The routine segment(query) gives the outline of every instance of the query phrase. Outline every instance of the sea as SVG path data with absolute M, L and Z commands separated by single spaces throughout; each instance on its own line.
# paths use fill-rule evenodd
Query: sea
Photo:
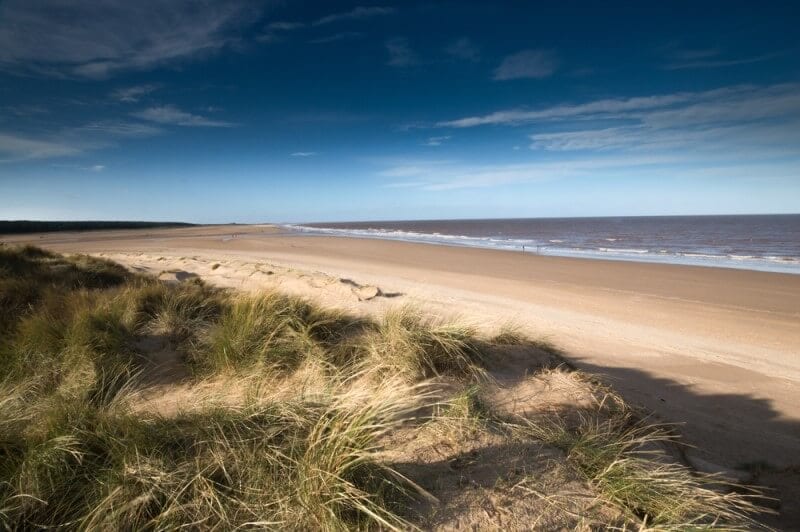
M 284 227 L 299 233 L 394 240 L 432 244 L 510 250 L 541 255 L 721 267 L 800 274 L 800 214 L 785 215 L 662 216 L 652 217 L 543 218 L 351 222 L 293 224 Z

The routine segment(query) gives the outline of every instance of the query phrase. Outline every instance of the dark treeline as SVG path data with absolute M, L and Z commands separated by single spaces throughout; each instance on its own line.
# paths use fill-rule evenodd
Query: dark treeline
M 0 234 L 16 234 L 42 232 L 95 230 L 108 229 L 135 229 L 181 227 L 189 227 L 194 224 L 171 222 L 143 222 L 121 221 L 34 221 L 20 220 L 18 221 L 0 221 Z

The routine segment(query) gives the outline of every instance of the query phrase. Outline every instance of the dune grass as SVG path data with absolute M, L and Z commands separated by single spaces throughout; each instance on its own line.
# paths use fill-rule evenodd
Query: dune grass
M 81 529 L 172 529 L 184 526 L 227 529 L 244 526 L 324 530 L 369 528 L 404 529 L 412 526 L 390 509 L 414 488 L 375 458 L 378 438 L 401 420 L 421 396 L 407 387 L 404 394 L 363 393 L 351 390 L 303 401 L 266 401 L 233 406 L 203 405 L 170 418 L 127 411 L 124 396 L 107 405 L 95 406 L 76 398 L 64 399 L 26 420 L 14 420 L 7 415 L 13 405 L 2 404 L 2 464 L 0 468 L 0 521 L 6 526 L 67 527 Z M 14 402 L 14 390 L 6 390 L 4 403 Z
M 616 397 L 611 399 L 612 407 L 607 409 L 602 402 L 597 412 L 581 412 L 577 422 L 571 422 L 559 415 L 550 415 L 532 419 L 516 419 L 513 428 L 524 435 L 560 449 L 565 453 L 568 463 L 594 487 L 599 497 L 619 508 L 642 529 L 675 530 L 705 530 L 719 528 L 730 530 L 750 530 L 761 527 L 751 517 L 759 511 L 759 502 L 763 500 L 758 491 L 740 486 L 737 492 L 725 488 L 728 482 L 716 476 L 697 473 L 669 458 L 666 453 L 667 446 L 675 444 L 674 432 L 667 427 L 642 422 Z
M 493 412 L 484 394 L 492 382 L 484 363 L 491 346 L 535 346 L 518 329 L 508 328 L 489 340 L 469 326 L 427 315 L 420 308 L 399 307 L 376 321 L 324 308 L 299 298 L 278 293 L 239 295 L 212 288 L 198 280 L 172 285 L 129 273 L 115 263 L 84 256 L 66 257 L 31 248 L 0 247 L 0 441 L 0 526 L 11 529 L 52 528 L 83 529 L 231 529 L 240 527 L 315 530 L 413 529 L 409 507 L 423 492 L 381 457 L 394 431 L 426 427 L 453 448 L 489 429 L 563 450 L 566 460 L 603 499 L 619 507 L 636 526 L 674 528 L 744 527 L 755 524 L 747 515 L 756 511 L 753 497 L 714 488 L 720 483 L 641 451 L 666 440 L 666 433 L 640 424 L 618 396 L 599 402 L 597 410 L 574 421 L 566 414 L 527 419 L 504 419 Z M 230 400 L 203 400 L 168 416 L 140 408 L 139 374 L 147 370 L 141 339 L 152 336 L 163 338 L 177 348 L 198 380 L 227 377 L 227 382 L 256 382 L 259 391 Z M 309 370 L 321 384 L 287 393 L 292 376 Z
M 486 376 L 481 367 L 482 353 L 477 332 L 473 327 L 456 322 L 448 322 L 426 314 L 413 307 L 405 306 L 388 312 L 376 325 L 363 341 L 363 348 L 371 366 L 386 374 L 399 375 L 409 381 L 413 381 L 445 375 L 464 377 L 474 380 Z
M 257 368 L 287 372 L 296 369 L 308 358 L 316 358 L 336 366 L 345 366 L 352 362 L 347 341 L 351 336 L 360 332 L 364 320 L 337 311 L 321 309 L 299 298 L 277 293 L 271 293 L 264 295 L 234 297 L 225 309 L 218 320 L 207 329 L 201 342 L 190 359 L 194 366 L 202 373 L 211 373 L 233 371 L 251 371 Z

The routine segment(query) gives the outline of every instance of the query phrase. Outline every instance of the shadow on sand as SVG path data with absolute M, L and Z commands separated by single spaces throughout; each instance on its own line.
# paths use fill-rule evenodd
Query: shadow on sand
M 787 419 L 774 409 L 768 400 L 743 394 L 713 394 L 697 393 L 691 386 L 629 367 L 604 367 L 585 362 L 578 357 L 565 355 L 578 369 L 595 375 L 621 393 L 629 403 L 640 405 L 654 414 L 656 422 L 675 423 L 689 449 L 687 455 L 745 473 L 749 483 L 767 488 L 768 495 L 779 500 L 775 507 L 779 515 L 765 517 L 765 523 L 781 530 L 800 530 L 800 422 Z

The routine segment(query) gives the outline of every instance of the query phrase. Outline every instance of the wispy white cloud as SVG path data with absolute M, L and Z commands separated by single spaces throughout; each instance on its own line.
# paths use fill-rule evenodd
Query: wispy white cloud
M 90 122 L 79 126 L 65 127 L 39 135 L 0 131 L 0 162 L 10 162 L 39 159 L 49 159 L 71 157 L 115 146 L 122 140 L 133 140 L 156 136 L 164 132 L 160 127 L 135 121 L 106 120 Z M 72 165 L 72 168 L 98 172 L 105 169 L 105 165 L 81 166 Z
M 653 108 L 635 109 L 605 117 L 604 123 L 613 123 L 611 127 L 592 126 L 592 115 L 582 115 L 561 125 L 562 131 L 531 134 L 531 148 L 552 151 L 591 150 L 669 150 L 683 148 L 706 152 L 714 150 L 727 151 L 734 149 L 747 152 L 770 153 L 774 150 L 800 144 L 800 84 L 788 84 L 769 87 L 741 87 L 723 91 L 712 91 L 717 97 L 709 98 L 707 93 L 698 93 L 683 99 L 680 103 Z
M 499 164 L 479 165 L 456 163 L 427 165 L 420 163 L 412 167 L 400 166 L 387 168 L 379 173 L 380 177 L 407 178 L 384 183 L 383 188 L 414 188 L 427 191 L 448 191 L 486 188 L 574 179 L 628 178 L 637 179 L 646 174 L 650 179 L 674 179 L 679 176 L 684 179 L 719 177 L 731 179 L 751 179 L 754 175 L 764 179 L 775 178 L 785 179 L 796 175 L 800 165 L 778 161 L 761 161 L 738 156 L 728 156 L 713 160 L 698 158 L 695 154 L 673 155 L 638 155 L 614 156 L 600 155 L 587 158 L 517 164 Z
M 374 6 L 358 6 L 349 11 L 330 14 L 319 18 L 308 23 L 297 21 L 276 21 L 268 24 L 256 39 L 261 42 L 276 42 L 284 40 L 286 34 L 293 31 L 311 27 L 314 28 L 344 21 L 360 20 L 378 16 L 383 16 L 396 13 L 396 9 L 392 7 Z M 347 31 L 308 40 L 313 44 L 321 44 L 358 38 L 362 36 L 362 32 Z
M 275 21 L 267 25 L 262 33 L 255 37 L 257 41 L 266 43 L 271 42 L 282 41 L 285 33 L 304 28 L 308 25 L 302 22 L 282 21 Z
M 419 61 L 417 56 L 410 47 L 408 40 L 405 38 L 394 38 L 387 41 L 385 44 L 389 57 L 387 64 L 391 66 L 404 68 L 416 65 Z
M 671 59 L 683 61 L 691 61 L 712 58 L 720 55 L 721 51 L 718 47 L 708 48 L 679 48 L 673 44 L 665 47 Z
M 341 41 L 359 39 L 365 35 L 361 32 L 350 31 L 346 32 L 342 32 L 323 37 L 318 38 L 310 40 L 309 43 L 314 44 L 324 44 Z
M 364 7 L 366 6 L 359 6 L 349 11 L 336 13 L 321 17 L 312 23 L 314 27 L 347 20 L 358 20 L 372 17 L 389 15 L 395 13 L 396 9 L 392 7 L 374 6 Z
M 142 97 L 155 91 L 160 87 L 156 84 L 143 84 L 134 86 L 121 88 L 114 90 L 110 95 L 112 99 L 122 102 L 129 103 L 134 103 L 139 101 Z
M 438 125 L 450 127 L 506 126 L 536 128 L 529 135 L 532 150 L 557 153 L 535 155 L 536 160 L 522 164 L 501 164 L 477 166 L 457 163 L 441 164 L 390 164 L 378 175 L 395 178 L 389 183 L 392 187 L 405 186 L 434 191 L 486 187 L 560 179 L 604 177 L 633 179 L 645 175 L 652 179 L 725 177 L 743 179 L 759 176 L 787 179 L 800 173 L 800 82 L 767 86 L 740 85 L 704 91 L 596 100 L 578 104 L 563 104 L 532 110 L 510 110 L 443 122 Z
M 19 104 L 17 105 L 9 105 L 0 107 L 0 111 L 19 117 L 28 117 L 48 114 L 49 110 L 45 107 L 41 105 L 23 104 Z
M 470 39 L 464 37 L 452 42 L 444 48 L 445 53 L 455 58 L 475 62 L 479 61 L 481 57 L 480 50 Z
M 0 132 L 0 162 L 12 162 L 35 159 L 41 159 L 71 156 L 81 153 L 83 149 L 81 145 L 58 139 L 37 139 L 12 133 Z
M 447 135 L 443 136 L 439 136 L 429 137 L 424 143 L 424 145 L 433 147 L 440 146 L 444 142 L 452 138 L 451 136 Z
M 523 50 L 514 54 L 505 57 L 501 63 L 494 71 L 493 79 L 498 80 L 508 80 L 528 78 L 539 79 L 550 77 L 557 69 L 559 65 L 558 56 L 552 50 Z
M 309 151 L 297 151 L 299 152 L 294 152 L 289 155 L 292 157 L 298 157 L 302 158 L 311 157 L 317 155 L 317 152 Z
M 666 70 L 675 70 L 721 68 L 763 62 L 778 57 L 787 53 L 786 51 L 778 51 L 756 55 L 742 56 L 737 57 L 725 52 L 721 47 L 685 47 L 679 42 L 671 42 L 660 48 L 667 63 L 661 67 Z
M 465 128 L 489 125 L 506 125 L 511 126 L 569 120 L 582 121 L 606 119 L 640 119 L 643 113 L 649 113 L 650 120 L 695 120 L 710 114 L 721 118 L 725 115 L 741 119 L 748 117 L 754 118 L 767 114 L 780 114 L 788 106 L 793 108 L 799 84 L 780 84 L 766 87 L 747 85 L 727 87 L 699 92 L 683 92 L 659 95 L 601 99 L 579 104 L 564 104 L 532 110 L 526 109 L 514 109 L 498 111 L 484 115 L 473 116 L 438 122 L 437 126 L 444 127 Z
M 699 69 L 708 68 L 717 68 L 733 66 L 756 63 L 766 61 L 774 58 L 780 55 L 779 53 L 770 53 L 756 56 L 726 59 L 722 58 L 697 58 L 690 60 L 682 60 L 669 63 L 664 68 L 668 70 Z
M 164 131 L 160 128 L 152 125 L 136 122 L 114 121 L 98 121 L 88 123 L 73 130 L 80 134 L 103 136 L 109 136 L 121 138 L 141 138 L 159 135 Z
M 102 164 L 96 164 L 88 166 L 75 164 L 59 163 L 51 163 L 50 166 L 54 168 L 61 168 L 65 169 L 86 171 L 95 173 L 99 173 L 105 171 L 107 167 Z
M 165 63 L 196 57 L 222 48 L 236 41 L 242 29 L 251 23 L 263 7 L 252 0 L 232 0 L 224 2 L 197 2 L 190 0 L 108 0 L 101 2 L 89 0 L 41 0 L 34 2 L 26 0 L 6 0 L 0 4 L 0 68 L 7 71 L 61 77 L 106 78 L 120 71 L 149 69 Z
M 642 167 L 660 164 L 668 160 L 662 157 L 645 157 L 604 158 L 582 161 L 537 162 L 521 164 L 497 164 L 481 165 L 465 164 L 453 161 L 417 161 L 391 166 L 381 171 L 379 175 L 383 177 L 400 178 L 409 178 L 404 181 L 393 181 L 386 184 L 389 188 L 410 187 L 433 191 L 491 187 L 518 183 L 541 182 L 570 177 L 585 176 L 602 169 Z
M 267 25 L 267 30 L 272 31 L 289 31 L 302 28 L 306 26 L 306 24 L 301 22 L 279 21 L 276 21 Z
M 133 113 L 132 116 L 145 120 L 168 125 L 174 125 L 188 127 L 232 127 L 237 124 L 225 121 L 214 120 L 198 115 L 183 111 L 173 105 L 164 105 L 162 106 L 152 107 L 139 112 Z

